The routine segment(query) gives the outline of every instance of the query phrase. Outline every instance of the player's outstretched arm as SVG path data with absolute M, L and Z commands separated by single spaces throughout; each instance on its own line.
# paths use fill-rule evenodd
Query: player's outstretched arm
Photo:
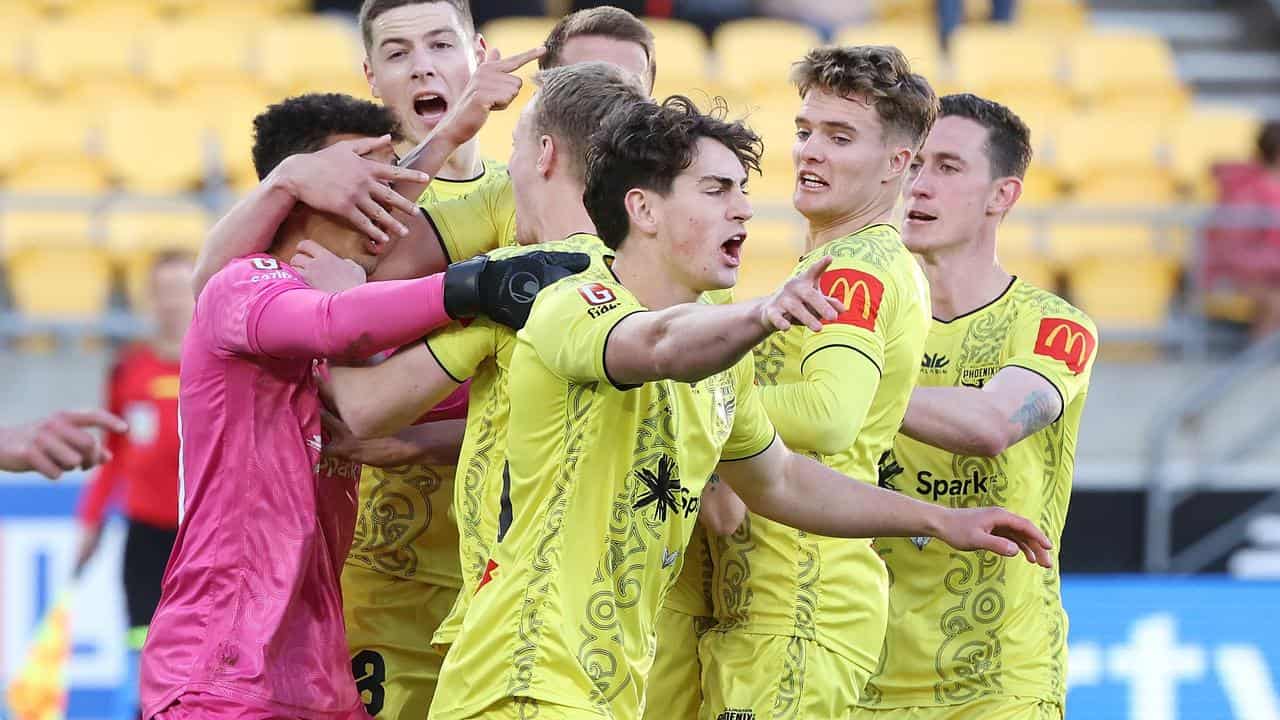
M 1050 541 L 1032 522 L 999 508 L 944 508 L 847 477 L 813 460 L 788 450 L 782 442 L 776 439 L 767 450 L 746 460 L 721 462 L 717 474 L 732 486 L 752 512 L 802 530 L 832 537 L 937 537 L 958 550 L 987 550 L 1011 557 L 1022 551 L 1029 561 L 1051 568 Z
M 699 522 L 710 532 L 719 536 L 730 535 L 737 531 L 746 515 L 747 510 L 746 506 L 729 485 L 719 480 L 719 476 L 713 474 L 702 493 L 699 504 Z
M 729 368 L 772 332 L 789 330 L 795 324 L 802 324 L 817 332 L 824 322 L 834 319 L 842 307 L 838 301 L 821 294 L 817 279 L 830 263 L 832 258 L 824 258 L 800 275 L 790 279 L 772 296 L 754 301 L 721 305 L 690 303 L 674 306 L 660 311 L 636 313 L 618 322 L 611 334 L 605 350 L 605 364 L 610 378 L 620 385 L 635 385 L 661 379 L 695 382 Z
M 403 431 L 457 388 L 460 383 L 444 371 L 424 343 L 417 343 L 379 364 L 367 367 L 331 367 L 329 389 L 334 407 L 357 439 L 387 438 Z
M 279 228 L 297 202 L 344 217 L 374 241 L 387 243 L 391 236 L 406 237 L 412 232 L 425 233 L 430 226 L 420 217 L 412 198 L 407 198 L 389 187 L 391 182 L 415 182 L 424 187 L 430 176 L 418 171 L 368 159 L 364 155 L 390 145 L 390 136 L 377 138 L 343 141 L 314 153 L 294 155 L 286 159 L 214 225 L 201 249 L 193 278 L 193 289 L 197 296 L 211 277 L 234 258 L 267 250 Z
M 880 370 L 866 355 L 845 345 L 831 345 L 807 355 L 802 364 L 802 378 L 800 382 L 758 387 L 757 392 L 779 434 L 788 445 L 825 454 L 832 454 L 846 450 L 854 443 L 868 413 L 880 381 Z
M 981 389 L 969 387 L 919 387 L 914 390 L 900 431 L 911 438 L 958 454 L 974 456 L 994 457 L 1023 439 L 1052 423 L 1061 415 L 1063 404 L 1058 390 L 1040 374 L 1012 365 L 999 370 Z
M 51 479 L 57 479 L 63 472 L 79 468 L 88 468 L 111 459 L 111 453 L 88 431 L 95 428 L 117 433 L 127 432 L 129 426 L 121 419 L 103 410 L 85 411 L 61 411 L 43 420 L 25 425 L 0 429 L 0 470 L 12 472 L 36 471 Z

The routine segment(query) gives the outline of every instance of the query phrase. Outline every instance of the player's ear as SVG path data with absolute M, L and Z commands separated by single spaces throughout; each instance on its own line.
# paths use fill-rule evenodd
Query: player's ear
M 371 68 L 371 64 L 370 59 L 366 56 L 363 62 L 363 69 L 366 80 L 368 82 L 372 96 L 380 99 L 380 96 L 376 81 L 376 78 Z
M 487 53 L 488 45 L 482 34 L 477 31 L 474 35 L 473 50 L 474 62 L 471 63 L 473 70 L 475 66 L 484 61 Z
M 655 199 L 648 191 L 638 188 L 631 188 L 624 197 L 624 205 L 627 211 L 631 225 L 644 234 L 651 235 L 656 234 L 658 224 L 655 209 L 653 203 Z
M 915 152 L 908 147 L 904 146 L 897 146 L 890 157 L 887 172 L 883 182 L 897 182 L 905 175 L 911 164 Z
M 994 189 L 987 204 L 987 210 L 988 214 L 1004 215 L 1013 207 L 1022 194 L 1023 185 L 1021 180 L 1017 177 L 1009 176 L 997 180 L 994 184 Z
M 544 178 L 549 178 L 560 159 L 559 156 L 560 148 L 557 147 L 553 137 L 549 135 L 542 135 L 539 139 L 539 152 L 536 165 L 538 171 Z

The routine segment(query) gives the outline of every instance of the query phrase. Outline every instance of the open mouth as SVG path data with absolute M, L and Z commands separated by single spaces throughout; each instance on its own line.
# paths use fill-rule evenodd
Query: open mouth
M 733 267 L 739 266 L 741 262 L 741 250 L 746 238 L 746 233 L 741 233 L 731 237 L 721 245 L 721 251 L 727 264 Z
M 907 220 L 910 222 L 920 223 L 931 222 L 937 219 L 937 216 L 918 210 L 912 210 L 907 213 Z
M 414 111 L 420 118 L 435 120 L 442 116 L 448 109 L 448 102 L 438 95 L 434 94 L 425 94 L 414 98 Z
M 824 188 L 828 186 L 827 182 L 817 175 L 809 172 L 801 172 L 797 178 L 797 184 L 802 187 L 812 189 Z

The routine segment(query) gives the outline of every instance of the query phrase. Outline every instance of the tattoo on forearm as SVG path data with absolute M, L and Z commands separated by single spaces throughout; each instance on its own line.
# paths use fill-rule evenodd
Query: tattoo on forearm
M 1052 395 L 1041 390 L 1035 390 L 1028 394 L 1022 406 L 1011 416 L 1010 421 L 1021 429 L 1021 437 L 1026 437 L 1050 424 L 1055 418 L 1055 409 Z

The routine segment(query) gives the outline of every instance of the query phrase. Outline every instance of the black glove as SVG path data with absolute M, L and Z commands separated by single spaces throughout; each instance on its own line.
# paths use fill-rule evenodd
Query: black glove
M 447 314 L 454 319 L 468 318 L 481 314 L 516 330 L 523 328 L 538 292 L 554 282 L 587 269 L 591 257 L 584 253 L 534 251 L 499 259 L 490 258 L 484 255 L 451 264 L 446 271 L 444 283 L 444 303 Z

